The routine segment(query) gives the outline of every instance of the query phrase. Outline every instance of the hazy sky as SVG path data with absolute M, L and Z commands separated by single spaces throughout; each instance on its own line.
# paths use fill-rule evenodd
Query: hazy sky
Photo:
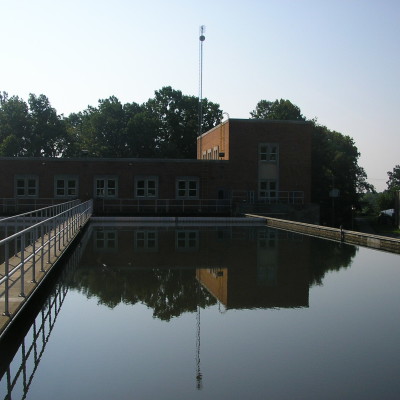
M 365 168 L 369 181 L 380 191 L 386 187 L 387 173 L 400 163 L 399 115 L 400 111 L 400 0 L 249 0 L 243 1 L 195 0 L 0 0 L 1 25 L 0 90 L 27 100 L 29 93 L 45 94 L 59 114 L 83 111 L 88 105 L 97 106 L 98 100 L 114 95 L 122 102 L 144 102 L 165 85 L 189 95 L 199 95 L 199 25 L 206 25 L 204 48 L 203 96 L 216 103 L 232 118 L 248 118 L 259 100 L 288 99 L 299 106 L 306 118 L 317 118 L 319 123 L 353 138 L 361 155 L 359 164 Z

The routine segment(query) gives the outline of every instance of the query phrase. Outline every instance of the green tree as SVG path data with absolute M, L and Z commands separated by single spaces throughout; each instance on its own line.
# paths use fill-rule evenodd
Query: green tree
M 400 190 L 400 165 L 396 165 L 393 169 L 393 171 L 388 171 L 387 173 L 389 178 L 387 182 L 387 189 L 390 190 Z
M 367 176 L 363 168 L 357 164 L 360 154 L 352 138 L 317 124 L 315 120 L 310 120 L 313 124 L 312 157 L 312 189 L 311 198 L 314 203 L 321 204 L 321 220 L 326 223 L 330 222 L 339 225 L 346 220 L 351 220 L 351 206 L 358 206 L 359 193 L 370 192 L 374 191 L 374 187 L 367 182 Z M 301 113 L 301 109 L 287 100 L 280 99 L 273 102 L 262 100 L 258 103 L 255 110 L 250 113 L 253 118 L 257 118 L 277 120 L 285 120 L 308 121 Z M 329 194 L 333 188 L 339 189 L 341 196 L 333 201 Z
M 392 171 L 387 172 L 389 178 L 387 182 L 387 189 L 383 191 L 383 192 L 379 194 L 378 202 L 380 210 L 395 208 L 395 199 L 396 193 L 400 188 L 400 165 L 396 165 Z
M 257 103 L 255 110 L 251 111 L 250 114 L 252 118 L 264 119 L 277 120 L 288 120 L 305 121 L 306 119 L 301 113 L 300 108 L 292 103 L 288 100 L 281 99 L 273 101 L 262 100 Z
M 9 97 L 7 92 L 0 93 L 0 156 L 22 156 L 26 155 L 27 149 L 27 139 L 30 135 L 31 127 L 31 123 L 28 105 L 23 100 L 16 96 Z
M 157 120 L 151 116 L 148 112 L 145 111 L 134 114 L 129 121 L 127 127 L 127 144 L 129 151 L 129 156 L 137 158 L 151 158 L 159 156 L 159 150 L 157 147 L 157 133 L 159 125 Z
M 196 158 L 196 141 L 198 130 L 198 111 L 199 103 L 197 97 L 184 95 L 179 90 L 175 90 L 170 87 L 163 87 L 162 89 L 155 92 L 154 98 L 148 100 L 146 104 L 144 105 L 147 111 L 157 123 L 156 147 L 160 157 L 169 158 Z M 202 129 L 204 132 L 216 126 L 222 120 L 222 112 L 219 108 L 219 105 L 208 101 L 207 99 L 203 99 L 202 105 L 203 113 L 203 124 Z
M 31 128 L 29 136 L 26 139 L 27 155 L 37 157 L 41 156 L 52 157 L 57 157 L 62 156 L 67 146 L 67 132 L 65 123 L 52 107 L 47 97 L 42 94 L 38 96 L 30 94 L 28 99 Z
M 42 156 L 55 157 L 63 155 L 67 145 L 67 133 L 65 124 L 61 117 L 57 115 L 56 110 L 52 108 L 47 97 L 43 95 L 36 96 L 33 94 L 29 94 L 28 104 L 16 96 L 8 97 L 7 93 L 3 92 L 0 96 L 0 154 L 7 156 Z
M 82 112 L 70 114 L 67 120 L 69 138 L 72 147 L 68 153 L 69 156 L 73 155 L 78 156 L 82 154 L 82 151 L 86 151 L 93 157 L 132 157 L 129 145 L 133 138 L 129 138 L 128 126 L 130 121 L 142 109 L 137 103 L 128 103 L 123 105 L 114 95 L 106 99 L 99 99 L 97 108 L 90 106 Z
M 359 203 L 359 194 L 374 191 L 374 187 L 366 181 L 367 176 L 363 168 L 358 165 L 358 159 L 360 154 L 352 138 L 335 131 L 331 131 L 326 127 L 315 124 L 313 132 L 312 159 L 312 201 L 321 205 L 321 221 L 330 222 L 338 225 L 351 218 L 351 210 L 352 206 L 358 207 Z M 330 196 L 330 191 L 334 188 L 339 190 L 339 197 L 333 200 Z

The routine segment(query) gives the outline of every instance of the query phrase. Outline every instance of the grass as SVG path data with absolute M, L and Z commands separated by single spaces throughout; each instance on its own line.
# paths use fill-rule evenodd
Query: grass
M 375 231 L 378 235 L 389 236 L 400 236 L 400 229 L 388 223 L 381 223 L 378 218 L 379 217 L 370 217 L 370 224 Z

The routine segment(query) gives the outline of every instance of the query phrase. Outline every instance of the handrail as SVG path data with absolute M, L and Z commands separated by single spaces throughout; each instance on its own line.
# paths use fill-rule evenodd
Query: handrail
M 45 258 L 49 264 L 53 254 L 54 258 L 76 234 L 91 216 L 93 208 L 92 199 L 84 203 L 78 203 L 67 209 L 49 218 L 43 220 L 32 225 L 1 240 L 0 241 L 0 250 L 4 255 L 4 271 L 3 276 L 0 280 L 0 285 L 4 285 L 4 292 L 0 296 L 4 296 L 4 315 L 10 315 L 9 304 L 9 292 L 11 287 L 16 284 L 17 279 L 12 282 L 11 277 L 19 271 L 20 291 L 19 296 L 25 297 L 25 281 L 24 276 L 27 272 L 32 274 L 32 278 L 31 282 L 36 283 L 36 263 L 40 262 L 41 267 L 40 272 L 45 272 L 44 268 Z M 13 264 L 9 261 L 12 260 Z
M 45 207 L 35 210 L 11 216 L 2 218 L 0 218 L 0 223 L 8 222 L 8 220 L 13 220 L 28 216 L 31 214 L 34 216 L 34 214 L 38 214 L 38 217 L 42 218 L 43 217 L 42 213 L 45 211 L 49 210 L 51 211 L 59 207 L 64 207 L 68 208 L 73 205 L 79 204 L 81 202 L 78 200 L 74 200 L 66 202 L 65 202 Z

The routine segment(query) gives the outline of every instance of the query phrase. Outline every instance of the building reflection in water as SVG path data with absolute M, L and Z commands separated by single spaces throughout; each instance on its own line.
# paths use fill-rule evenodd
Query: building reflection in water
M 107 290 L 99 290 L 103 277 L 97 274 L 99 266 L 104 271 L 115 274 L 106 282 L 109 288 L 114 285 L 114 289 L 123 291 L 123 297 L 130 297 L 133 303 L 139 299 L 131 294 L 136 291 L 142 293 L 144 289 L 153 291 L 158 289 L 152 284 L 150 275 L 157 275 L 157 279 L 160 284 L 171 278 L 171 273 L 183 285 L 193 285 L 192 279 L 197 279 L 205 290 L 227 309 L 285 307 L 308 307 L 310 248 L 307 238 L 286 232 L 260 227 L 244 229 L 240 227 L 218 227 L 198 228 L 189 226 L 168 228 L 144 227 L 133 229 L 118 229 L 110 227 L 100 227 L 93 230 L 93 238 L 83 256 L 80 269 L 73 281 L 88 293 L 99 296 L 105 304 L 111 304 L 111 298 L 107 298 Z M 181 295 L 186 292 L 188 302 L 195 300 L 185 288 L 174 286 Z M 193 303 L 189 309 L 195 310 L 197 305 Z
M 228 226 L 199 227 L 187 226 L 164 226 L 119 227 L 91 224 L 68 261 L 61 280 L 47 300 L 27 334 L 13 353 L 23 355 L 15 376 L 11 376 L 10 367 L 3 361 L 1 384 L 10 397 L 17 381 L 22 381 L 23 393 L 27 393 L 57 316 L 69 289 L 76 290 L 89 297 L 96 296 L 100 304 L 113 308 L 120 303 L 133 304 L 140 302 L 152 309 L 154 317 L 167 321 L 186 312 L 196 313 L 196 388 L 202 389 L 202 374 L 200 370 L 200 310 L 218 303 L 225 309 L 280 308 L 309 307 L 309 286 L 321 283 L 325 272 L 330 269 L 338 269 L 350 265 L 356 250 L 353 246 L 338 249 L 339 244 L 267 228 L 263 226 L 252 227 Z M 34 354 L 34 371 L 29 377 L 25 372 L 27 360 Z M 33 341 L 26 343 L 29 332 L 33 333 Z M 48 319 L 49 330 L 46 335 L 45 328 Z

